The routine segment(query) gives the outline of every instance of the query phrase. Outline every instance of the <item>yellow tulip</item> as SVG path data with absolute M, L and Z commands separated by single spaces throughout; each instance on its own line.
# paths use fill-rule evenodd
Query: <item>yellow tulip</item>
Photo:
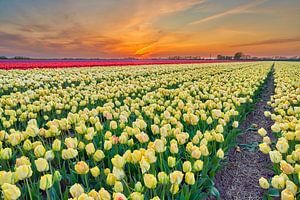
M 192 166 L 190 161 L 185 161 L 183 164 L 183 171 L 186 173 L 191 171 L 192 170 Z
M 123 192 L 123 186 L 121 182 L 120 181 L 116 181 L 114 185 L 114 188 L 113 188 L 115 192 Z
M 52 144 L 52 147 L 53 151 L 60 151 L 61 149 L 61 141 L 59 139 L 55 139 Z
M 93 160 L 97 162 L 101 161 L 105 156 L 102 150 L 97 150 L 94 154 L 93 156 Z
M 157 182 L 156 177 L 154 175 L 150 174 L 144 174 L 143 179 L 146 187 L 150 189 L 152 189 L 156 188 Z
M 111 186 L 115 184 L 116 180 L 116 178 L 113 173 L 109 173 L 107 176 L 106 181 L 107 184 Z
M 265 137 L 267 135 L 267 131 L 263 128 L 261 128 L 258 130 L 258 134 L 263 137 Z
M 34 148 L 34 153 L 36 157 L 43 157 L 46 152 L 46 150 L 43 145 L 39 145 Z
M 168 166 L 170 167 L 174 167 L 176 163 L 176 158 L 171 156 L 169 156 L 167 162 L 168 160 Z
M 90 143 L 86 145 L 85 148 L 85 149 L 87 153 L 87 155 L 90 155 L 95 153 L 95 148 L 93 143 Z
M 15 174 L 10 171 L 6 172 L 7 171 L 0 171 L 0 185 L 3 185 L 5 183 L 14 184 L 15 182 Z
M 0 152 L 1 158 L 5 160 L 9 160 L 12 156 L 12 149 L 10 148 L 3 148 L 5 149 L 1 149 Z
M 17 180 L 23 180 L 32 176 L 32 170 L 30 166 L 28 165 L 22 165 L 18 167 L 17 166 L 15 173 L 14 173 Z
M 224 153 L 222 149 L 219 149 L 216 154 L 218 158 L 223 159 L 224 157 Z
M 35 160 L 35 164 L 37 169 L 37 171 L 42 172 L 47 171 L 49 170 L 49 166 L 47 160 L 43 158 L 37 158 L 39 159 Z
M 189 185 L 194 185 L 195 181 L 195 178 L 194 173 L 191 172 L 187 172 L 185 175 L 185 182 Z
M 159 172 L 157 176 L 158 176 L 158 182 L 161 184 L 167 184 L 169 181 L 169 179 L 168 175 L 164 172 Z
M 285 180 L 283 176 L 280 176 L 276 175 L 272 178 L 271 183 L 271 184 L 274 188 L 279 189 L 283 189 L 285 186 Z
M 79 161 L 75 166 L 75 171 L 79 174 L 87 174 L 89 171 L 89 167 L 85 161 Z
M 262 176 L 259 180 L 260 187 L 264 189 L 268 189 L 270 186 L 267 180 L 268 179 L 263 178 Z
M 100 173 L 100 169 L 96 166 L 92 168 L 91 167 L 90 171 L 93 177 L 98 177 Z
M 47 175 L 43 175 L 40 180 L 40 189 L 45 190 L 46 190 L 52 187 L 53 183 L 52 176 L 51 174 L 45 174 Z
M 5 200 L 14 200 L 18 199 L 21 195 L 21 192 L 19 188 L 15 185 L 10 184 L 8 183 L 4 183 L 1 187 L 3 195 Z
M 111 160 L 112 164 L 116 167 L 119 168 L 123 168 L 123 167 L 125 164 L 125 159 L 119 155 L 115 155 Z
M 169 176 L 170 176 L 170 180 L 171 184 L 179 185 L 182 181 L 184 174 L 180 171 L 176 171 L 172 172 Z
M 275 150 L 274 151 L 270 151 L 269 154 L 270 158 L 273 163 L 278 163 L 282 160 L 282 156 L 280 152 Z
M 197 172 L 202 170 L 203 166 L 203 161 L 201 160 L 196 160 L 194 164 L 193 165 L 193 169 Z
M 71 186 L 70 190 L 70 194 L 71 194 L 73 198 L 79 197 L 80 195 L 84 193 L 84 189 L 83 188 L 80 184 L 76 183 L 75 184 Z
M 280 163 L 280 168 L 282 171 L 283 172 L 286 174 L 288 174 L 288 175 L 293 173 L 294 171 L 293 165 L 292 167 L 290 164 L 283 160 L 281 160 Z
M 287 189 L 286 189 L 282 191 L 281 194 L 281 200 L 294 200 L 295 199 L 293 193 L 291 192 Z
M 271 151 L 271 149 L 269 145 L 265 143 L 261 143 L 260 145 L 259 143 L 259 148 L 262 153 L 267 154 Z
M 111 196 L 109 192 L 103 188 L 102 187 L 99 191 L 100 200 L 111 200 Z
M 78 155 L 78 151 L 77 150 L 72 148 L 67 148 L 69 149 L 63 149 L 62 152 L 62 158 L 65 160 L 71 159 L 76 157 Z

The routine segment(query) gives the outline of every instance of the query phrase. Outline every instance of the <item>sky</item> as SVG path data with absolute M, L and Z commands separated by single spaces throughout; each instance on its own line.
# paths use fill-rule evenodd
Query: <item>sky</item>
M 132 57 L 143 58 L 177 56 L 199 56 L 206 57 L 219 55 L 231 55 L 238 51 L 255 56 L 300 56 L 300 0 L 0 0 L 0 55 L 11 56 L 25 56 L 41 58 L 83 57 L 90 58 L 109 58 Z

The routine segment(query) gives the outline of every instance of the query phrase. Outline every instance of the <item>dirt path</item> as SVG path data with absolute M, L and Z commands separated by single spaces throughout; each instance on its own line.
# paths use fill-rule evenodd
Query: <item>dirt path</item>
M 272 123 L 271 119 L 264 116 L 264 110 L 272 110 L 267 104 L 267 102 L 274 93 L 274 78 L 272 74 L 268 79 L 263 89 L 258 101 L 254 106 L 253 111 L 249 113 L 241 124 L 239 129 L 242 129 L 242 134 L 237 137 L 237 141 L 238 145 L 237 149 L 232 149 L 229 153 L 227 165 L 216 175 L 216 186 L 220 192 L 221 198 L 223 200 L 256 200 L 261 199 L 264 192 L 258 185 L 258 181 L 261 176 L 268 177 L 272 176 L 273 172 L 267 167 L 272 166 L 268 156 L 263 154 L 259 151 L 257 145 L 263 140 L 257 133 L 257 129 L 251 125 L 255 124 L 259 127 L 263 127 L 270 133 Z

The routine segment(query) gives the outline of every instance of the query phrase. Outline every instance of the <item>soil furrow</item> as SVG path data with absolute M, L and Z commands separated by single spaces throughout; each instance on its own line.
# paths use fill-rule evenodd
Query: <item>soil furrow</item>
M 220 193 L 221 199 L 228 200 L 257 200 L 262 198 L 264 190 L 259 187 L 258 181 L 261 176 L 266 177 L 271 177 L 273 173 L 270 169 L 271 163 L 268 156 L 261 153 L 258 148 L 258 144 L 262 141 L 262 137 L 257 134 L 257 128 L 264 127 L 270 134 L 271 130 L 272 120 L 264 116 L 264 111 L 268 110 L 271 111 L 271 107 L 266 104 L 274 93 L 274 83 L 273 70 L 262 90 L 258 100 L 254 105 L 253 110 L 246 116 L 245 120 L 241 123 L 240 128 L 242 132 L 237 138 L 237 148 L 230 150 L 227 162 L 223 169 L 216 175 L 215 182 L 216 186 Z

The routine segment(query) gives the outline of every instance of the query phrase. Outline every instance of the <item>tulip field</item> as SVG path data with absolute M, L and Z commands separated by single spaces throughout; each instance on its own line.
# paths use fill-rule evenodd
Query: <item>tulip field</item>
M 262 152 L 269 155 L 270 159 L 273 164 L 273 170 L 275 174 L 269 181 L 263 176 L 259 181 L 262 188 L 267 189 L 270 187 L 269 193 L 272 194 L 281 192 L 281 199 L 286 200 L 300 199 L 299 191 L 300 183 L 300 114 L 300 63 L 282 63 L 275 65 L 275 66 L 275 95 L 271 97 L 270 101 L 268 103 L 273 108 L 273 112 L 266 111 L 264 115 L 271 118 L 274 123 L 271 127 L 271 131 L 276 139 L 272 140 L 267 136 L 267 132 L 263 127 L 257 131 L 263 138 L 262 142 L 259 146 Z
M 224 162 L 229 149 L 236 145 L 235 138 L 240 133 L 239 124 L 251 108 L 267 79 L 274 69 L 275 85 L 275 94 L 270 100 L 273 112 L 266 111 L 265 116 L 273 119 L 272 133 L 268 133 L 262 126 L 258 131 L 262 138 L 262 142 L 259 146 L 260 151 L 270 156 L 274 173 L 274 177 L 262 177 L 256 185 L 265 189 L 265 198 L 270 199 L 274 193 L 279 193 L 284 200 L 299 198 L 300 160 L 300 63 L 287 62 L 232 62 L 228 63 L 176 63 L 128 66 L 115 66 L 84 68 L 58 68 L 18 70 L 0 70 L 0 190 L 4 199 L 11 200 L 18 199 L 41 200 L 67 199 L 110 200 L 198 200 L 213 196 L 219 199 L 219 193 L 214 183 L 214 177 Z
M 0 69 L 4 69 L 8 70 L 13 69 L 20 69 L 25 70 L 23 69 L 42 68 L 60 68 L 79 67 L 108 66 L 116 66 L 139 65 L 143 65 L 166 64 L 182 64 L 199 63 L 232 62 L 237 62 L 234 60 L 178 60 L 156 59 L 152 60 L 120 59 L 107 59 L 103 60 L 79 59 L 68 60 L 64 59 L 50 60 L 45 59 L 41 60 L 33 60 L 29 59 L 27 60 L 0 60 Z

